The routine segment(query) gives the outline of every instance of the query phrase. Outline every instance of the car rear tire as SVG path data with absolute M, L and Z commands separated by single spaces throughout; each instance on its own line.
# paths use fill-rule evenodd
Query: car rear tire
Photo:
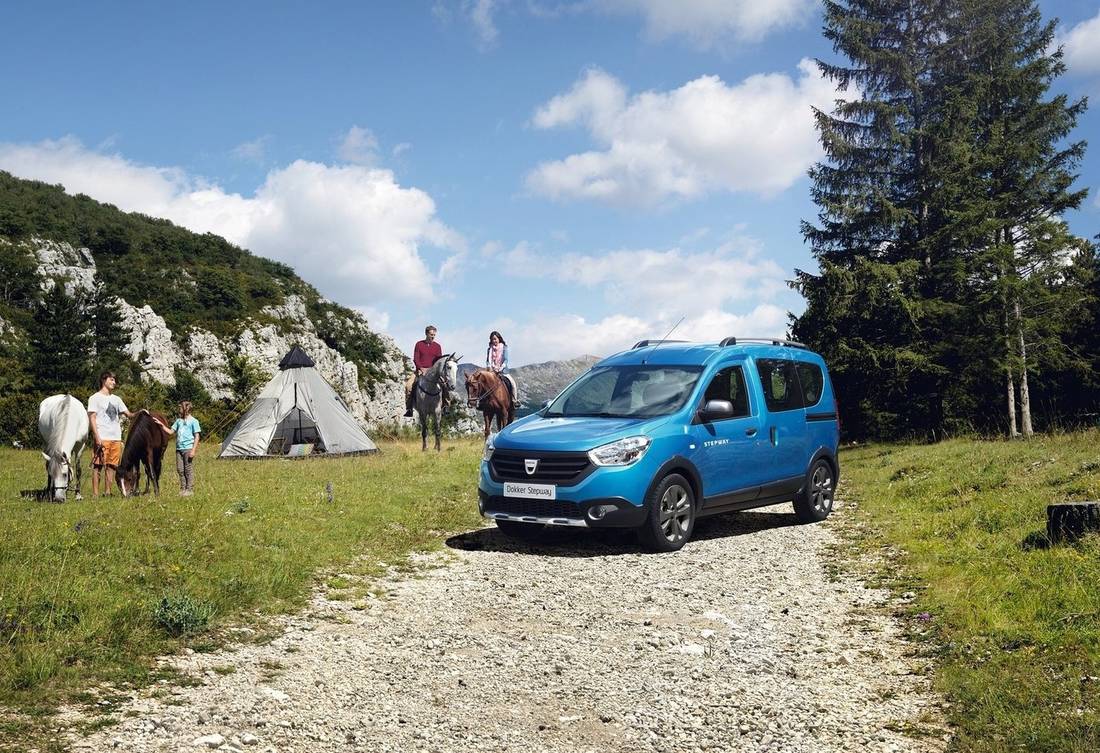
M 678 474 L 670 474 L 662 479 L 650 492 L 646 501 L 648 512 L 647 518 L 638 531 L 639 540 L 649 551 L 662 552 L 672 552 L 681 549 L 690 538 L 694 528 L 696 513 L 696 502 L 691 485 L 684 477 Z
M 810 523 L 824 521 L 832 511 L 835 495 L 836 475 L 831 464 L 823 458 L 819 458 L 809 468 L 803 488 L 794 501 L 794 510 L 800 523 Z

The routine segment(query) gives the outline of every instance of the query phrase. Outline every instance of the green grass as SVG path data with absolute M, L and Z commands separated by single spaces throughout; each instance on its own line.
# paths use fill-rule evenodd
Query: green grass
M 1012 441 L 953 440 L 930 446 L 870 446 L 844 452 L 842 459 L 847 498 L 857 502 L 856 525 L 847 527 L 853 553 L 866 556 L 896 590 L 915 590 L 916 598 L 905 610 L 914 634 L 924 636 L 938 656 L 937 686 L 950 702 L 949 716 L 957 734 L 953 748 L 962 751 L 1100 751 L 1100 537 L 1094 536 L 1071 546 L 1046 547 L 1045 514 L 1047 503 L 1100 499 L 1100 431 Z
M 419 443 L 384 443 L 381 455 L 325 460 L 283 461 L 218 461 L 213 446 L 202 447 L 196 463 L 196 494 L 192 497 L 177 497 L 175 471 L 165 468 L 161 497 L 91 499 L 88 478 L 84 481 L 85 500 L 57 504 L 21 499 L 18 490 L 43 486 L 44 472 L 39 452 L 0 449 L 0 514 L 4 536 L 0 551 L 0 749 L 25 749 L 29 735 L 45 750 L 58 749 L 48 738 L 49 714 L 61 702 L 79 700 L 82 692 L 104 681 L 116 687 L 145 684 L 151 678 L 152 658 L 187 645 L 208 651 L 222 639 L 218 628 L 240 622 L 262 622 L 264 615 L 300 609 L 316 579 L 327 571 L 331 588 L 348 585 L 335 574 L 376 572 L 380 561 L 400 562 L 408 552 L 438 546 L 444 534 L 477 525 L 476 470 L 481 442 L 465 440 L 445 446 L 443 453 L 420 453 Z M 324 486 L 332 481 L 335 502 L 327 502 Z

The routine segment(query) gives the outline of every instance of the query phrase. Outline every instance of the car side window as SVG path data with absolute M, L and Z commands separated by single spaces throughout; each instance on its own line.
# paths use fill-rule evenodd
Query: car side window
M 803 398 L 803 404 L 807 407 L 815 406 L 820 402 L 823 392 L 824 379 L 822 370 L 817 364 L 799 362 L 795 365 Z
M 751 414 L 744 374 L 741 366 L 731 366 L 718 371 L 709 384 L 704 394 L 704 402 L 711 400 L 726 400 L 732 403 L 734 410 L 734 417 L 743 417 Z
M 777 359 L 757 359 L 756 363 L 762 386 L 766 405 L 770 412 L 779 412 L 791 410 L 803 408 L 802 396 L 797 374 L 793 362 Z

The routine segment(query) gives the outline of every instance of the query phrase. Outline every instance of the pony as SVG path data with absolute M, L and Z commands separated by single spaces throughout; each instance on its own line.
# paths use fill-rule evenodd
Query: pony
M 489 369 L 477 369 L 466 376 L 466 388 L 468 400 L 468 406 L 481 411 L 484 417 L 484 437 L 488 438 L 494 417 L 499 431 L 515 420 L 515 409 L 511 395 L 501 375 Z
M 445 394 L 456 391 L 457 367 L 461 356 L 457 357 L 452 353 L 437 358 L 431 367 L 418 377 L 414 384 L 414 403 L 419 419 L 422 437 L 422 452 L 427 450 L 428 421 L 430 416 L 434 416 L 435 450 L 441 451 L 441 419 Z
M 123 496 L 128 497 L 136 493 L 140 480 L 140 469 L 144 466 L 146 477 L 144 493 L 148 493 L 151 481 L 155 496 L 159 496 L 159 481 L 161 474 L 163 457 L 168 443 L 167 434 L 156 421 L 159 420 L 167 425 L 166 419 L 160 414 L 142 410 L 135 417 L 129 429 L 117 474 L 117 482 Z
M 42 454 L 46 462 L 47 482 L 44 493 L 57 502 L 65 502 L 74 464 L 76 472 L 76 500 L 83 499 L 80 489 L 82 477 L 81 457 L 90 429 L 87 410 L 81 402 L 70 394 L 59 394 L 45 398 L 39 405 L 39 430 L 44 442 L 45 450 Z

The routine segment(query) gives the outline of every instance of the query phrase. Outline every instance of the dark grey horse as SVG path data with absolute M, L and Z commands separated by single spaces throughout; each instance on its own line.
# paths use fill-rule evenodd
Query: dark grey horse
M 444 392 L 452 392 L 456 390 L 457 368 L 460 358 L 456 358 L 453 353 L 439 357 L 427 371 L 417 378 L 413 388 L 415 409 L 418 415 L 422 434 L 422 450 L 427 450 L 428 418 L 434 415 L 435 450 L 441 450 L 441 421 Z

